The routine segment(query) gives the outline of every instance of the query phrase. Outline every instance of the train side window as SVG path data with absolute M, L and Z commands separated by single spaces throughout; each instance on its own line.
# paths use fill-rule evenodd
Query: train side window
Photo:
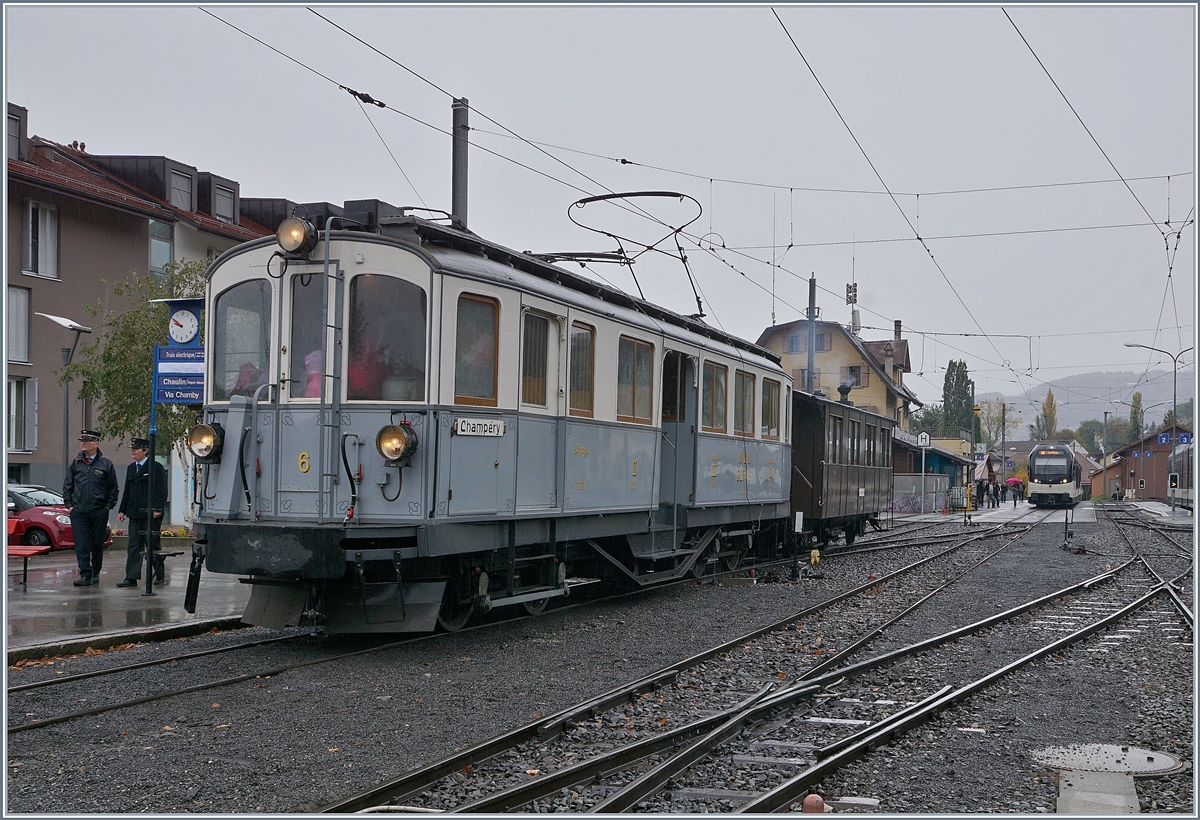
M 324 370 L 323 353 L 323 327 L 325 323 L 322 319 L 323 295 L 326 280 L 323 275 L 310 273 L 293 276 L 291 280 L 292 295 L 288 376 L 289 394 L 291 398 L 320 398 Z
M 727 367 L 706 361 L 703 372 L 702 403 L 702 430 L 722 433 L 726 432 L 726 415 L 727 401 L 726 397 Z
M 843 447 L 842 444 L 844 425 L 844 421 L 842 417 L 834 416 L 830 416 L 828 430 L 827 453 L 827 462 L 831 464 L 836 464 L 841 463 Z
M 860 437 L 861 423 L 852 419 L 849 423 L 849 463 L 853 465 L 857 465 L 861 464 L 861 435 Z
M 865 464 L 872 467 L 879 466 L 877 462 L 877 429 L 875 425 L 867 424 L 866 429 L 865 441 L 866 447 L 866 455 Z
M 891 430 L 881 427 L 880 432 L 880 452 L 881 460 L 880 467 L 891 467 Z
M 499 305 L 494 299 L 468 294 L 461 294 L 458 301 L 455 364 L 455 403 L 482 406 L 497 406 L 497 389 Z
M 734 420 L 734 431 L 736 435 L 749 436 L 754 436 L 754 412 L 755 378 L 753 374 L 742 371 L 735 371 Z
M 646 342 L 621 336 L 618 347 L 617 388 L 617 421 L 651 424 L 652 405 L 653 346 Z
M 423 401 L 425 397 L 426 297 L 423 289 L 414 284 L 394 277 L 378 274 L 364 274 L 353 277 L 350 285 L 349 358 L 347 373 L 347 398 L 355 400 Z
M 546 317 L 532 313 L 526 313 L 524 318 L 522 358 L 522 376 L 521 399 L 523 403 L 544 407 L 547 405 L 546 391 L 547 383 L 549 321 Z
M 578 322 L 573 322 L 571 327 L 570 342 L 570 356 L 569 415 L 592 417 L 594 409 L 594 327 Z
M 663 421 L 678 421 L 683 419 L 682 399 L 680 392 L 680 384 L 682 365 L 682 354 L 670 350 L 664 358 L 664 370 L 663 374 L 661 415 Z
M 763 385 L 761 421 L 761 436 L 765 439 L 778 440 L 780 436 L 779 426 L 780 422 L 780 383 L 769 379 L 764 379 Z
M 256 279 L 241 283 L 221 293 L 215 301 L 216 319 L 212 342 L 213 358 L 212 401 L 226 401 L 233 395 L 252 396 L 268 378 L 271 317 L 271 290 L 266 280 Z

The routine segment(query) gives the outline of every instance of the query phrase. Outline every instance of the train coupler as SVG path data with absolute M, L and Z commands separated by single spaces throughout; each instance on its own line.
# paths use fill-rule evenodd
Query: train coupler
M 201 573 L 205 555 L 206 541 L 194 541 L 192 547 L 192 558 L 185 592 L 184 607 L 185 611 L 190 614 L 195 614 Z

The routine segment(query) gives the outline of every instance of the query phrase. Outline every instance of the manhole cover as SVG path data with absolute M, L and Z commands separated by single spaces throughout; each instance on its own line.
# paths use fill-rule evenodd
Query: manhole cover
M 1035 752 L 1033 756 L 1039 763 L 1054 768 L 1082 771 L 1126 773 L 1136 775 L 1161 775 L 1181 769 L 1181 761 L 1171 754 L 1134 747 L 1108 744 L 1073 744 L 1069 746 L 1047 748 Z

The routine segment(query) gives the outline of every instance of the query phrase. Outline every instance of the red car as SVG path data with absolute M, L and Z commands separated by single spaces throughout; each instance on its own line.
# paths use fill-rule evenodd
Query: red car
M 14 518 L 24 523 L 24 532 L 20 540 L 23 545 L 48 545 L 55 549 L 75 549 L 73 531 L 63 497 L 58 493 L 43 487 L 23 485 L 7 485 L 7 510 L 9 518 Z M 112 545 L 112 530 L 108 526 L 105 547 Z

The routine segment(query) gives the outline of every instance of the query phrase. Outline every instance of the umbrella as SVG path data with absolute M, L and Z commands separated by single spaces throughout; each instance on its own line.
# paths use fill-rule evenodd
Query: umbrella
M 1021 479 L 1016 477 L 1011 477 L 1006 480 L 1006 483 L 1011 484 L 1021 483 Z

